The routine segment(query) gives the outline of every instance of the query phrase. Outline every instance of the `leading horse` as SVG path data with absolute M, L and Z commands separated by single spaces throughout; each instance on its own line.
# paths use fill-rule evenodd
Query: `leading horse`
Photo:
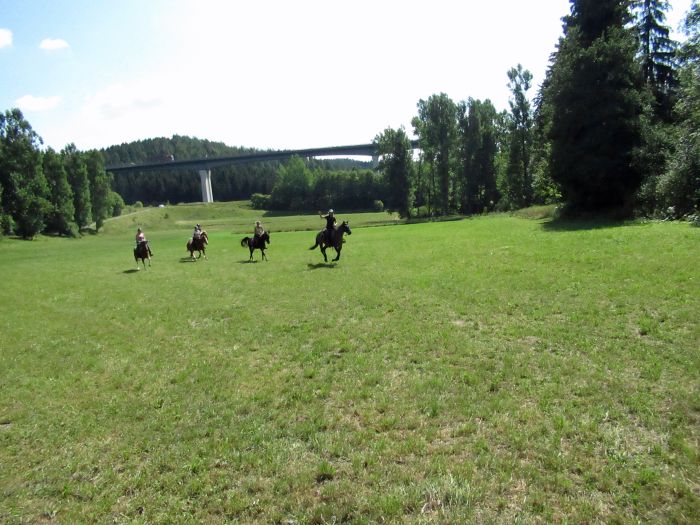
M 255 237 L 251 238 L 246 236 L 241 241 L 241 247 L 248 247 L 250 251 L 250 255 L 249 260 L 253 260 L 253 253 L 255 249 L 259 249 L 261 252 L 263 261 L 268 259 L 265 254 L 266 244 L 269 244 L 271 242 L 269 232 L 265 231 L 260 237 Z
M 327 230 L 321 230 L 316 237 L 315 245 L 308 249 L 313 250 L 317 247 L 320 247 L 325 262 L 328 262 L 326 252 L 326 248 L 333 247 L 337 253 L 337 256 L 331 261 L 338 261 L 340 258 L 342 247 L 344 241 L 343 237 L 346 232 L 349 236 L 353 232 L 351 232 L 348 221 L 344 221 L 331 232 L 331 239 L 327 239 Z
M 202 231 L 199 238 L 192 238 L 188 240 L 186 247 L 190 254 L 191 259 L 196 261 L 196 258 L 194 256 L 194 250 L 199 252 L 200 259 L 203 254 L 205 259 L 207 259 L 206 254 L 205 247 L 208 243 L 208 236 L 206 231 Z
M 146 269 L 146 265 L 145 261 L 148 260 L 148 266 L 151 266 L 151 261 L 149 253 L 148 241 L 140 241 L 134 249 L 134 256 L 136 263 L 136 269 L 139 270 L 139 258 L 141 260 L 145 271 Z

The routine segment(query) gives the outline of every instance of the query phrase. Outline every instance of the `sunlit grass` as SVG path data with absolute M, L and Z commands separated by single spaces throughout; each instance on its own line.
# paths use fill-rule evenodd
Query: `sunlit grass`
M 131 252 L 132 224 L 127 220 L 103 235 L 75 239 L 1 240 L 2 300 L 0 374 L 0 523 L 365 523 L 564 522 L 577 523 L 698 522 L 698 481 L 700 294 L 697 267 L 700 231 L 684 224 L 658 223 L 625 225 L 546 222 L 499 216 L 449 222 L 352 229 L 339 264 L 325 265 L 318 250 L 312 252 L 313 231 L 288 231 L 303 223 L 313 230 L 323 225 L 318 217 L 276 217 L 267 262 L 247 263 L 248 251 L 238 243 L 257 215 L 241 212 L 240 227 L 232 217 L 179 216 L 175 219 L 212 225 L 208 261 L 189 262 L 184 246 L 190 227 L 148 227 L 155 254 L 152 269 L 136 272 Z M 351 226 L 363 220 L 350 214 Z

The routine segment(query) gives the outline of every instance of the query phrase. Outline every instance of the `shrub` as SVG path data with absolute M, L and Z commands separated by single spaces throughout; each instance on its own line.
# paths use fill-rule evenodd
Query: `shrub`
M 270 202 L 270 195 L 263 194 L 257 193 L 251 194 L 251 207 L 254 209 L 268 209 Z

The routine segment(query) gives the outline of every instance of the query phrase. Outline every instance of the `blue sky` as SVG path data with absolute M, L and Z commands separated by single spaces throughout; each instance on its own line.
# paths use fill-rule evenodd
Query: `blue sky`
M 520 63 L 534 74 L 533 97 L 561 31 L 561 17 L 569 12 L 569 0 L 414 1 L 410 0 L 355 0 L 351 3 L 328 0 L 228 0 L 70 0 L 0 0 L 0 111 L 19 106 L 46 145 L 58 149 L 73 141 L 81 150 L 158 136 L 188 135 L 238 146 L 283 149 L 367 143 L 385 128 L 404 126 L 409 131 L 418 100 L 443 91 L 456 101 L 472 98 L 490 98 L 498 109 L 508 109 L 507 69 Z M 668 24 L 674 28 L 688 8 L 691 0 L 672 0 Z

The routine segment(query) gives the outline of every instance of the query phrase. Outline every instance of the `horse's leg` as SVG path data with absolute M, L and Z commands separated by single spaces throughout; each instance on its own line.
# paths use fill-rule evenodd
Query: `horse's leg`
M 262 259 L 267 261 L 267 257 L 266 257 L 264 249 L 261 248 Z
M 324 262 L 328 262 L 326 252 L 326 248 L 322 243 L 320 247 L 324 258 Z
M 340 248 L 336 248 L 337 256 L 332 260 L 334 261 L 338 261 L 340 258 L 341 250 Z

